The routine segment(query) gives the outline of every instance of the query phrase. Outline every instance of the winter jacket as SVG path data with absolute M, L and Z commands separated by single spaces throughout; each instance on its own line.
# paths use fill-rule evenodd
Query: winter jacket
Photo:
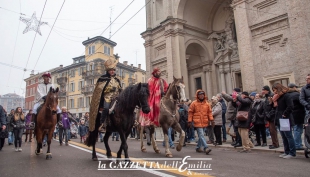
M 64 112 L 60 114 L 60 120 L 62 121 L 63 125 L 63 127 L 61 128 L 66 129 L 70 129 L 70 121 L 69 114 L 66 112 Z
M 231 96 L 227 94 L 222 94 L 222 97 L 226 100 L 227 104 L 226 119 L 229 120 L 235 120 L 236 118 L 236 107 L 233 106 L 232 102 L 233 100 Z
M 237 108 L 237 112 L 240 111 L 245 111 L 249 112 L 251 107 L 252 102 L 251 98 L 247 97 L 246 97 L 243 99 L 239 94 L 237 97 L 237 102 L 233 102 L 233 105 Z M 251 117 L 250 115 L 246 121 L 238 121 L 236 118 L 236 126 L 239 128 L 249 128 L 250 124 L 252 120 L 251 121 Z
M 291 99 L 293 102 L 293 109 L 292 114 L 294 121 L 295 124 L 303 124 L 304 122 L 305 115 L 305 111 L 304 106 L 300 103 L 299 96 L 300 98 L 300 94 L 299 92 L 294 90 L 290 90 L 289 92 L 291 97 Z
M 308 104 L 310 104 L 310 84 L 305 85 L 307 86 L 302 87 L 300 94 L 300 95 L 299 99 L 301 104 L 305 107 L 307 107 Z
M 188 118 L 188 111 L 183 108 L 185 107 L 183 107 L 184 105 L 181 105 L 178 111 L 179 113 L 180 119 L 179 117 L 179 122 L 181 126 L 182 127 L 187 126 Z
M 79 131 L 79 135 L 81 136 L 85 136 L 87 134 L 88 130 L 88 128 L 84 125 L 86 124 L 82 124 L 79 126 L 79 130 L 77 131 Z
M 14 115 L 12 114 L 10 114 L 6 117 L 7 119 L 6 123 L 7 121 L 7 127 L 6 127 L 8 131 L 8 132 L 12 132 L 13 130 L 13 126 L 11 124 L 11 119 L 14 119 Z
M 290 126 L 293 126 L 294 124 L 294 122 L 292 114 L 293 109 L 294 105 L 293 104 L 293 100 L 291 99 L 292 95 L 292 93 L 288 93 L 290 92 L 283 94 L 279 99 L 278 97 L 277 103 L 278 101 L 278 106 L 276 108 L 275 119 L 275 123 L 276 125 L 280 125 L 279 123 L 279 119 L 283 117 L 282 115 L 286 116 L 284 117 L 290 119 Z
M 13 129 L 20 129 L 25 128 L 25 116 L 22 114 L 15 113 L 13 117 L 11 117 L 11 124 L 13 127 Z M 15 117 L 17 117 L 17 120 L 15 120 Z
M 1 129 L 4 124 L 6 127 L 7 122 L 6 124 L 6 118 L 4 110 L 2 106 L 0 104 L 0 128 L 1 126 Z
M 194 127 L 199 128 L 203 128 L 208 126 L 209 125 L 209 121 L 213 121 L 214 120 L 212 114 L 212 112 L 210 104 L 206 101 L 206 96 L 203 101 L 200 101 L 198 98 L 198 92 L 202 90 L 197 90 L 196 95 L 196 100 L 192 102 L 189 108 L 188 117 L 188 122 L 192 122 L 194 123 Z
M 222 122 L 222 105 L 219 101 L 212 109 L 212 113 L 215 125 L 220 125 L 220 127 L 223 123 Z
M 275 120 L 275 113 L 276 109 L 277 108 L 273 107 L 273 102 L 270 103 L 268 99 L 270 97 L 272 98 L 274 94 L 273 93 L 269 93 L 265 95 L 263 107 L 263 113 L 266 121 L 273 122 L 274 124 Z
M 250 110 L 249 115 L 250 118 L 254 124 L 255 125 L 264 125 L 265 123 L 265 119 L 264 119 L 265 117 L 263 113 L 263 106 L 264 104 L 263 100 L 255 100 L 252 105 Z

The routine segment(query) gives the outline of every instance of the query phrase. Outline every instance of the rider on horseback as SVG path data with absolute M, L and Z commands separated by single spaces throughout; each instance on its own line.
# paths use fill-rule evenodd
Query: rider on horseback
M 41 82 L 38 84 L 36 93 L 35 98 L 35 102 L 33 110 L 33 120 L 36 125 L 36 122 L 38 110 L 39 106 L 45 102 L 46 96 L 48 93 L 50 89 L 50 87 L 54 88 L 53 84 L 51 83 L 50 82 L 51 75 L 49 72 L 45 72 L 42 76 L 43 78 L 43 82 Z M 60 120 L 60 115 L 61 111 L 59 107 L 57 105 L 57 119 L 58 125 L 62 126 L 62 122 Z
M 105 125 L 106 127 L 105 121 L 108 116 L 111 112 L 110 105 L 112 100 L 111 99 L 116 96 L 120 93 L 122 87 L 121 86 L 120 80 L 117 78 L 115 73 L 117 62 L 115 59 L 108 59 L 104 64 L 106 72 L 106 74 L 101 76 L 98 80 L 94 91 L 90 107 L 90 115 L 89 130 L 92 131 L 94 130 L 95 126 L 94 126 L 97 116 L 100 115 L 100 121 L 101 129 L 100 131 L 104 132 L 105 130 Z M 101 115 L 99 114 L 97 113 L 101 113 Z

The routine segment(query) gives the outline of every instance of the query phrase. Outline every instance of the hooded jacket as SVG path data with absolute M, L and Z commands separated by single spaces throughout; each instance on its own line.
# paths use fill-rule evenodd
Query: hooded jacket
M 196 100 L 192 102 L 189 108 L 188 115 L 188 122 L 192 122 L 194 123 L 194 127 L 199 128 L 203 128 L 208 126 L 209 125 L 209 121 L 214 121 L 210 104 L 206 101 L 206 97 L 204 93 L 205 99 L 201 101 L 198 98 L 198 92 L 203 91 L 201 90 L 197 90 L 196 93 Z
M 215 125 L 217 125 L 222 126 L 223 122 L 222 117 L 222 106 L 221 102 L 217 102 L 212 108 L 212 114 L 214 119 Z

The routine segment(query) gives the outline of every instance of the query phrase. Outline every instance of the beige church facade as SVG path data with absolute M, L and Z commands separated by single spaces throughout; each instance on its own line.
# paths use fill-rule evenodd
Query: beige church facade
M 310 72 L 310 59 L 309 55 L 310 49 L 310 5 L 309 0 L 146 0 L 146 15 L 147 23 L 146 30 L 141 34 L 145 41 L 147 78 L 149 78 L 154 67 L 161 68 L 163 76 L 168 82 L 172 82 L 174 76 L 183 78 L 187 88 L 186 93 L 189 98 L 193 99 L 196 89 L 205 89 L 209 98 L 213 95 L 222 91 L 231 92 L 233 88 L 238 87 L 245 91 L 260 91 L 263 85 L 271 85 L 277 81 L 285 85 L 292 82 L 300 86 L 305 84 L 305 77 Z

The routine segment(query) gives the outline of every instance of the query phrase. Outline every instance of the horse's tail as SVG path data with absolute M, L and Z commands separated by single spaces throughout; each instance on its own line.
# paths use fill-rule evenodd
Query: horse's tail
M 85 145 L 90 146 L 88 147 L 93 146 L 95 145 L 98 138 L 98 130 L 95 129 L 94 131 L 89 131 L 87 135 L 86 142 L 85 140 Z

